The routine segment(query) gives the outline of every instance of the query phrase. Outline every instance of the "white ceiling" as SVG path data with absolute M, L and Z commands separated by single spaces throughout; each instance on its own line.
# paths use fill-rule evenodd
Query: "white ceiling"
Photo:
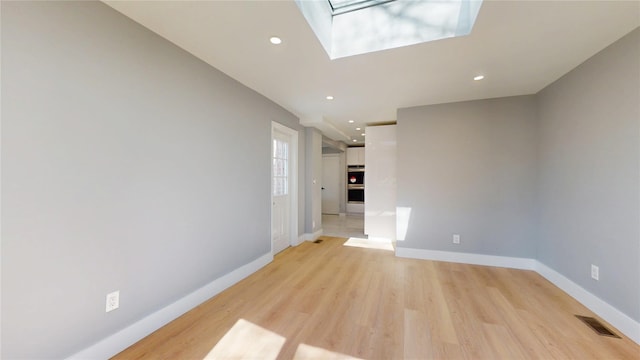
M 372 53 L 331 60 L 293 1 L 237 1 L 105 1 L 110 6 L 299 116 L 303 124 L 319 124 L 333 139 L 348 141 L 342 134 L 362 142 L 363 138 L 355 127 L 373 123 L 395 120 L 397 108 L 440 103 L 536 93 L 605 47 L 640 25 L 640 1 L 484 1 L 471 35 Z M 284 42 L 277 46 L 270 44 L 269 37 L 280 36 Z M 475 74 L 485 74 L 485 81 L 472 81 Z M 324 99 L 328 94 L 336 98 L 331 101 Z M 355 124 L 348 124 L 349 119 L 355 120 Z

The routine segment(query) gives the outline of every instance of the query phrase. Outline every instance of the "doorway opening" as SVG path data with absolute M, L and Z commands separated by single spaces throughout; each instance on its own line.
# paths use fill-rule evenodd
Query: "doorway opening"
M 322 151 L 322 182 L 321 186 L 322 196 L 322 215 L 323 235 L 342 237 L 364 237 L 364 215 L 361 213 L 349 213 L 348 208 L 348 197 L 349 187 L 354 185 L 348 183 L 347 160 L 347 146 L 343 143 L 337 142 L 327 138 L 323 138 Z

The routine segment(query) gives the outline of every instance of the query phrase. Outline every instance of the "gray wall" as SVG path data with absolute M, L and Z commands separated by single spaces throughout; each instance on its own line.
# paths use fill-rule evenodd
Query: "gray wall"
M 587 61 L 538 94 L 540 125 L 540 233 L 538 247 L 538 259 L 636 320 L 640 321 L 640 73 L 640 30 L 637 29 Z M 595 281 L 590 278 L 590 264 L 600 266 L 600 281 Z
M 535 98 L 531 96 L 505 98 L 398 109 L 397 140 L 398 161 L 397 166 L 397 206 L 410 208 L 411 212 L 406 240 L 398 242 L 398 247 L 463 252 L 516 257 L 533 257 L 535 253 L 534 214 L 536 168 L 536 125 Z M 461 234 L 461 245 L 452 244 L 453 233 Z
M 2 3 L 2 7 L 2 307 L 2 358 L 60 358 L 71 354 L 165 306 L 196 289 L 270 251 L 270 131 L 272 119 L 299 129 L 298 119 L 280 107 L 102 4 L 96 2 Z M 118 288 L 121 294 L 121 308 L 111 313 L 104 313 L 105 295 Z
M 398 113 L 398 206 L 412 208 L 407 241 L 397 243 L 401 247 L 535 258 L 634 319 L 640 322 L 640 167 L 640 29 L 636 30 L 602 51 L 534 96 L 505 98 L 400 109 Z M 590 279 L 590 264 L 600 266 L 600 282 Z M 453 245 L 450 238 L 454 232 L 462 235 L 462 245 Z

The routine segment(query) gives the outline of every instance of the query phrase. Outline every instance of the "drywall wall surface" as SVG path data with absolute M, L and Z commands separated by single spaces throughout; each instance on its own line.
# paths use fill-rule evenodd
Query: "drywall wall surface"
M 461 252 L 518 257 L 533 257 L 535 253 L 535 217 L 536 141 L 537 131 L 535 101 L 533 95 L 399 109 L 397 128 L 397 198 L 399 229 L 398 247 Z M 460 234 L 460 244 L 453 244 L 453 234 Z
M 270 251 L 270 129 L 272 120 L 300 128 L 296 117 L 275 104 L 99 2 L 2 2 L 2 289 L 2 358 L 62 358 L 82 349 Z M 105 295 L 115 290 L 120 290 L 120 309 L 105 314 Z
M 552 268 L 634 319 L 640 322 L 640 91 L 640 30 L 636 30 L 594 56 L 546 88 L 538 94 L 540 125 L 540 163 L 539 186 L 540 199 L 538 260 Z M 600 280 L 596 281 L 591 278 L 591 264 L 599 266 Z

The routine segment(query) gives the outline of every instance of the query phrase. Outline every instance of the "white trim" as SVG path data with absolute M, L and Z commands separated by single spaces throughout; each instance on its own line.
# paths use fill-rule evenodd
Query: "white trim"
M 529 270 L 535 270 L 535 260 L 527 258 L 520 258 L 489 255 L 430 250 L 406 248 L 396 247 L 396 256 L 400 257 L 450 262 L 480 265 L 511 268 Z
M 300 237 L 304 240 L 302 241 L 314 241 L 318 238 L 323 235 L 323 230 L 322 228 L 313 233 L 305 233 Z
M 290 128 L 274 121 L 272 121 L 270 148 L 271 150 L 275 130 L 290 136 L 291 140 L 290 163 L 289 185 L 290 185 L 289 193 L 290 203 L 290 241 L 289 245 L 294 246 L 298 245 L 296 235 L 298 231 L 298 169 L 299 135 L 298 131 Z M 272 218 L 273 192 L 272 188 L 273 174 L 273 169 L 271 165 L 272 153 L 272 149 L 269 154 L 270 178 L 270 214 L 269 239 L 271 239 L 271 251 L 273 254 L 273 234 L 271 229 L 273 222 Z
M 200 288 L 169 305 L 145 317 L 131 325 L 115 333 L 93 345 L 69 357 L 68 359 L 105 359 L 110 358 L 188 311 L 262 268 L 273 260 L 273 255 L 269 252 L 255 260 L 238 268 Z
M 314 241 L 318 238 L 323 235 L 323 230 L 322 228 L 313 233 L 304 233 L 298 236 L 298 242 L 295 246 L 299 245 L 306 241 Z
M 632 340 L 640 345 L 640 322 L 636 321 L 575 283 L 561 274 L 535 259 L 498 256 L 419 249 L 396 247 L 396 256 L 400 257 L 427 260 L 441 261 L 510 268 L 529 270 L 533 270 L 585 306 Z

